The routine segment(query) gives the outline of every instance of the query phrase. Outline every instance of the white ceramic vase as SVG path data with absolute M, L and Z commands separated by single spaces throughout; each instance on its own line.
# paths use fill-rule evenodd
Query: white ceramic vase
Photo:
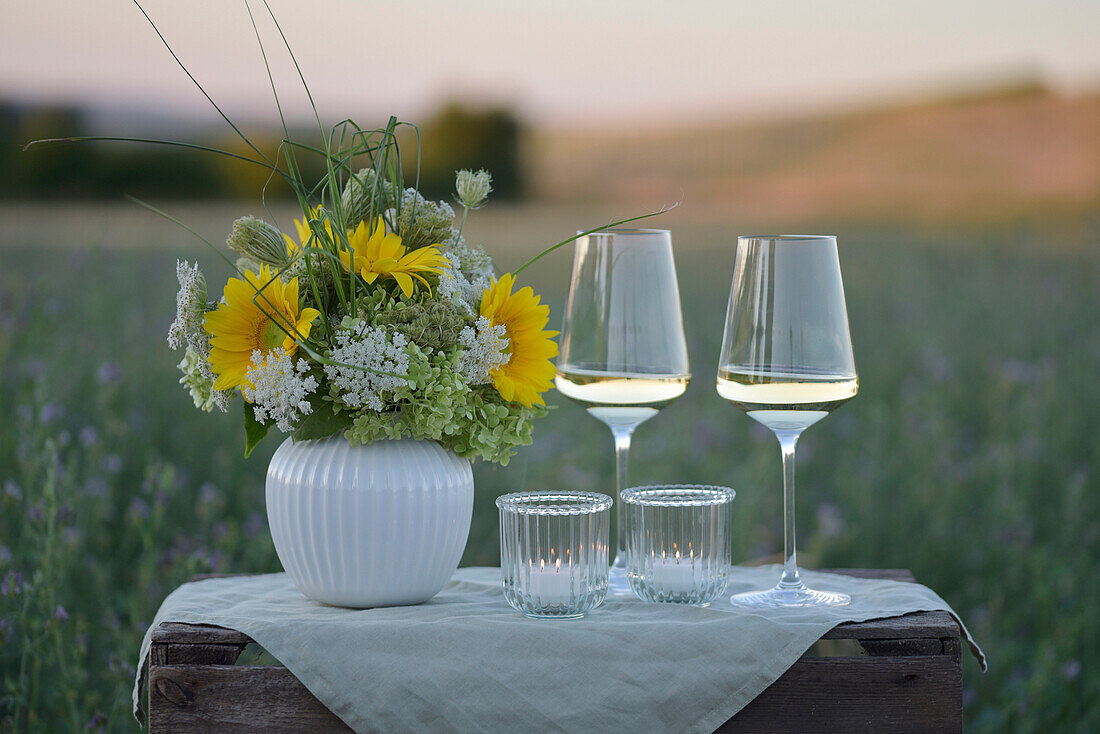
M 341 436 L 322 440 L 294 442 L 289 437 L 274 453 L 267 473 L 266 498 L 269 525 L 280 562 L 299 590 L 307 597 L 331 605 L 360 608 L 416 604 L 431 598 L 443 587 L 457 567 L 467 541 L 473 505 L 473 477 L 470 463 L 432 441 L 385 440 L 354 448 Z

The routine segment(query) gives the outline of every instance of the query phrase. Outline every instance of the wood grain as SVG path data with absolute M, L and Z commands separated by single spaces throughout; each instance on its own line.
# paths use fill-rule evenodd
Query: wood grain
M 777 734 L 811 732 L 881 733 L 907 734 L 960 732 L 962 728 L 962 682 L 959 667 L 945 656 L 882 658 L 805 658 L 800 660 L 771 686 L 716 731 L 725 733 L 744 732 L 765 732 Z
M 916 612 L 900 616 L 855 623 L 847 623 L 839 625 L 823 635 L 823 639 L 882 639 L 924 637 L 934 637 L 943 638 L 958 637 L 960 633 L 959 627 L 950 614 L 946 612 Z
M 150 674 L 150 732 L 223 732 L 227 734 L 262 732 L 285 734 L 308 732 L 319 734 L 346 733 L 351 731 L 343 722 L 320 703 L 285 667 L 269 666 L 172 665 L 153 669 Z
M 166 650 L 166 665 L 187 664 L 234 665 L 245 646 L 244 644 L 168 644 L 163 646 Z
M 244 645 L 253 641 L 249 636 L 237 631 L 221 627 L 209 625 L 197 625 L 181 623 L 165 622 L 154 629 L 151 638 L 153 643 L 176 644 L 209 644 Z

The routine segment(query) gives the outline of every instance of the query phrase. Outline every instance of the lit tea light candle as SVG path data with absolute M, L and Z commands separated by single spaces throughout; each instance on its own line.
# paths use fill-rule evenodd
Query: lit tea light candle
M 672 555 L 666 557 L 663 551 L 660 558 L 653 558 L 647 581 L 657 591 L 668 594 L 690 594 L 694 589 L 694 580 L 699 572 L 700 559 L 696 558 L 692 549 L 689 555 L 683 556 L 677 548 Z
M 561 558 L 556 558 L 548 565 L 546 559 L 539 559 L 537 567 L 533 559 L 529 563 L 530 577 L 529 593 L 537 602 L 541 606 L 570 604 L 571 590 L 571 567 L 567 565 L 563 567 Z

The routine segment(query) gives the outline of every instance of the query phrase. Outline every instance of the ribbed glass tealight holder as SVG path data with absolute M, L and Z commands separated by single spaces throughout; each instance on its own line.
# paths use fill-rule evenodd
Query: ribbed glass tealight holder
M 727 583 L 730 567 L 729 530 L 729 507 L 736 493 L 730 488 L 698 485 L 663 485 L 625 489 L 621 494 L 626 540 L 626 560 L 628 580 L 633 593 L 644 601 L 686 604 L 706 606 L 723 593 Z
M 600 493 L 564 491 L 558 492 L 543 491 L 506 494 L 495 500 L 500 512 L 501 566 L 503 591 L 507 602 L 524 616 L 540 619 L 578 619 L 603 602 L 607 591 L 609 570 L 608 551 L 611 497 Z

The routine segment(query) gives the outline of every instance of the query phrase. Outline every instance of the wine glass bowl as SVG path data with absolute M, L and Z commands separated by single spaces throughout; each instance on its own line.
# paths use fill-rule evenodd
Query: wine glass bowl
M 670 233 L 662 229 L 610 229 L 578 237 L 575 244 L 573 268 L 563 323 L 555 384 L 559 392 L 585 408 L 588 413 L 610 427 L 615 443 L 617 492 L 627 487 L 627 466 L 631 437 L 635 428 L 684 393 L 691 378 Z M 623 548 L 622 513 L 616 507 L 618 548 L 611 571 L 609 595 L 629 595 Z
M 798 573 L 795 540 L 794 489 L 795 448 L 801 433 L 857 394 L 858 386 L 835 236 L 813 235 L 739 236 L 716 385 L 718 394 L 773 431 L 781 445 L 784 480 L 784 570 L 776 588 L 735 595 L 732 603 L 753 607 L 840 605 L 851 602 L 846 594 L 806 589 Z

